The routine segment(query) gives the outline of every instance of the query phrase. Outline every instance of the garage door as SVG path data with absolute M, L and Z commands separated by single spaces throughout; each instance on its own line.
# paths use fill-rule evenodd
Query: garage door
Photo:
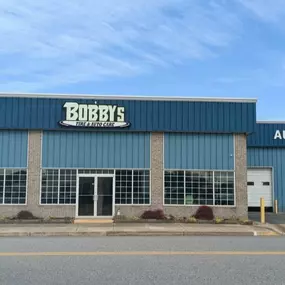
M 248 207 L 259 207 L 260 205 L 260 198 L 263 197 L 265 201 L 265 206 L 268 207 L 272 207 L 273 205 L 272 188 L 272 170 L 270 169 L 248 169 L 247 179 L 248 199 Z

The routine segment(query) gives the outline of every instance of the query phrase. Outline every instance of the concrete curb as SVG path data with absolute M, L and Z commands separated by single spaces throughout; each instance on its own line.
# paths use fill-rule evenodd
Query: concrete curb
M 12 233 L 0 233 L 0 237 L 73 237 L 71 236 L 77 237 L 90 236 L 90 237 L 94 236 L 95 237 L 106 236 L 106 232 L 16 232 Z
M 254 236 L 253 232 L 202 232 L 193 232 L 181 231 L 169 232 L 155 231 L 147 232 L 149 231 L 131 232 L 117 231 L 113 231 L 111 232 L 107 232 L 106 235 L 109 236 Z
M 280 235 L 285 235 L 285 227 L 280 225 L 274 225 L 274 226 L 277 230 L 278 231 L 282 234 Z
M 265 231 L 263 232 L 255 232 L 254 236 L 265 236 L 263 237 L 268 236 L 281 236 L 280 234 L 274 231 L 269 231 L 271 232 Z
M 260 232 L 252 231 L 254 232 L 214 232 L 216 231 L 208 232 L 198 232 L 176 231 L 171 232 L 163 231 L 140 231 L 136 232 L 120 231 L 113 231 L 91 232 L 84 232 L 79 232 L 6 232 L 0 233 L 0 237 L 65 237 L 69 237 L 73 236 L 74 237 L 95 237 L 110 236 L 108 237 L 115 236 L 278 236 L 279 234 L 275 232 L 270 232 L 266 231 Z
M 285 229 L 282 227 L 278 225 L 268 224 L 269 223 L 263 224 L 262 224 L 258 222 L 257 222 L 254 224 L 260 228 L 263 228 L 273 232 L 277 235 L 281 235 L 279 236 L 285 235 L 285 231 L 284 231 Z

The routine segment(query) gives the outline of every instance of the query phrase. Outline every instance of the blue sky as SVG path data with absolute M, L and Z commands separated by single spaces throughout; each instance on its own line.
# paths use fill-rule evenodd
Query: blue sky
M 285 0 L 265 0 L 83 0 L 70 0 L 66 1 L 50 0 L 10 0 L 0 2 L 0 92 L 20 92 L 146 95 L 159 96 L 223 97 L 258 98 L 258 120 L 285 120 L 285 113 L 283 107 L 285 103 Z

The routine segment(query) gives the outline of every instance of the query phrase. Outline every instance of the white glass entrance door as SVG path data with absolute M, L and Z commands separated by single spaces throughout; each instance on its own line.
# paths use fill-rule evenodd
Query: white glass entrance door
M 97 192 L 96 199 L 96 210 L 97 216 L 113 216 L 113 185 L 114 187 L 113 182 L 114 178 L 113 177 L 99 176 L 97 178 L 97 189 L 96 194 Z
M 78 212 L 78 216 L 94 216 L 95 212 L 94 210 L 95 202 L 95 196 L 94 198 L 95 192 L 95 177 L 79 177 L 78 182 L 78 193 L 77 198 L 78 196 L 77 202 Z
M 114 176 L 110 175 L 83 175 L 78 176 L 77 198 L 76 213 L 76 217 L 108 217 L 113 216 L 114 212 Z

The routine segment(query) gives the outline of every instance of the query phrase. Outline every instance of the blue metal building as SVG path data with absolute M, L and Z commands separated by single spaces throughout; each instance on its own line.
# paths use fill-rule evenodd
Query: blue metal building
M 57 217 L 96 218 L 111 217 L 119 213 L 126 215 L 139 215 L 145 210 L 151 208 L 162 208 L 168 214 L 179 216 L 190 216 L 201 205 L 210 205 L 217 216 L 224 217 L 231 216 L 246 217 L 248 208 L 247 179 L 247 137 L 251 134 L 248 149 L 250 166 L 263 166 L 253 159 L 259 140 L 252 135 L 256 130 L 256 100 L 250 99 L 129 97 L 23 94 L 1 94 L 0 99 L 0 215 L 13 216 L 23 209 L 31 211 L 34 215 L 44 217 L 52 216 Z M 279 187 L 276 193 L 282 192 Z
M 248 139 L 248 150 L 247 154 L 248 160 L 248 182 L 249 206 L 255 207 L 259 205 L 259 199 L 261 196 L 265 198 L 266 206 L 273 209 L 275 198 L 278 202 L 279 211 L 285 212 L 285 123 L 277 122 L 258 122 L 256 126 L 256 130 Z

